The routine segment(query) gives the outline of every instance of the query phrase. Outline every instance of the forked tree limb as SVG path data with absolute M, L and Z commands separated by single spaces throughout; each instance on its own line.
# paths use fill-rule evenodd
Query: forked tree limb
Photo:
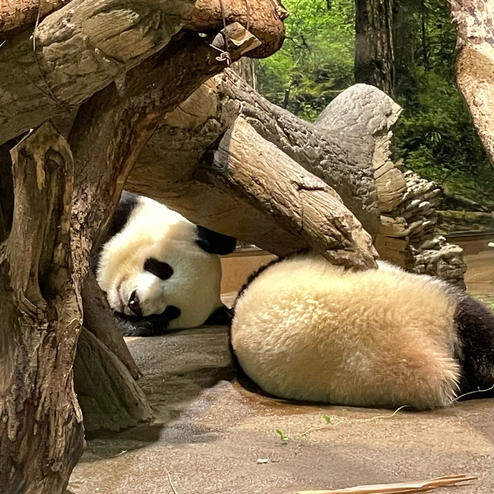
M 93 94 L 108 85 L 116 78 L 165 47 L 181 29 L 204 29 L 208 34 L 217 32 L 224 27 L 218 3 L 205 0 L 196 4 L 190 0 L 154 1 L 132 3 L 115 0 L 72 0 L 71 2 L 44 18 L 34 31 L 28 30 L 6 39 L 0 49 L 0 72 L 10 76 L 0 81 L 0 144 L 51 117 L 73 111 Z M 259 45 L 250 51 L 258 56 L 266 56 L 280 47 L 284 35 L 282 22 L 276 12 L 276 4 L 269 0 L 261 0 L 250 13 L 248 25 L 259 41 Z M 228 25 L 246 17 L 244 2 L 237 0 L 222 0 L 228 8 Z M 235 38 L 229 43 L 235 53 Z M 195 32 L 196 42 L 200 42 L 201 38 Z
M 270 141 L 308 171 L 321 178 L 337 191 L 347 207 L 372 235 L 377 231 L 379 224 L 379 206 L 372 164 L 377 142 L 377 134 L 389 132 L 389 121 L 373 118 L 372 111 L 375 107 L 369 95 L 364 96 L 369 110 L 363 115 L 358 104 L 338 104 L 334 111 L 336 117 L 346 122 L 357 112 L 361 123 L 356 134 L 352 130 L 319 128 L 296 117 L 287 111 L 267 101 L 231 71 L 227 70 L 224 75 L 217 76 L 208 81 L 172 113 L 167 115 L 143 150 L 128 179 L 127 188 L 150 195 L 178 209 L 193 221 L 244 239 L 250 230 L 251 236 L 264 238 L 264 232 L 269 230 L 267 218 L 261 220 L 255 213 L 253 220 L 249 220 L 250 210 L 244 210 L 244 204 L 223 194 L 218 198 L 213 190 L 208 208 L 204 208 L 205 191 L 201 193 L 200 186 L 194 179 L 194 171 L 205 151 L 223 135 L 238 115 L 242 115 L 266 141 Z M 285 253 L 292 239 L 285 236 L 284 242 L 276 229 L 270 241 L 285 244 Z M 363 125 L 368 120 L 380 121 L 379 126 Z M 230 222 L 227 216 L 228 212 L 239 221 Z M 250 242 L 261 244 L 255 237 Z M 280 245 L 276 245 L 272 251 L 277 252 Z M 294 248 L 304 247 L 298 244 Z
M 162 115 L 177 105 L 205 79 L 222 68 L 225 62 L 217 59 L 219 52 L 210 46 L 211 42 L 221 49 L 225 38 L 221 32 L 208 42 L 199 42 L 193 33 L 177 36 L 164 51 L 145 61 L 144 65 L 129 71 L 124 79 L 93 96 L 79 111 L 69 137 L 74 157 L 76 172 L 73 212 L 72 248 L 74 257 L 81 265 L 85 265 L 120 195 L 126 177 L 140 149 L 145 143 Z M 101 341 L 97 344 L 87 338 L 78 361 L 78 368 L 81 372 L 76 382 L 84 396 L 84 414 L 91 416 L 91 428 L 103 427 L 122 428 L 146 419 L 149 415 L 142 396 L 130 389 L 131 383 L 123 374 L 123 365 L 98 365 L 99 359 L 113 360 L 112 354 L 125 365 L 136 378 L 138 371 L 123 341 L 120 330 L 115 324 L 107 306 L 91 289 L 92 295 L 85 300 L 85 325 Z M 226 27 L 229 34 L 239 41 L 230 54 L 233 58 L 257 46 L 258 40 L 237 23 Z M 121 399 L 111 404 L 110 400 L 97 407 L 97 394 L 101 392 L 101 385 L 113 386 L 116 382 L 123 386 Z M 91 352 L 87 350 L 96 346 L 98 355 L 93 367 L 84 359 L 90 358 Z M 134 407 L 128 411 L 121 404 L 129 404 L 134 393 Z M 95 279 L 85 280 L 87 289 Z M 107 416 L 113 405 L 114 418 Z M 106 389 L 108 396 L 116 394 L 110 389 Z M 87 374 L 88 366 L 92 368 L 91 378 Z M 100 382 L 100 387 L 93 386 L 92 381 Z M 105 415 L 98 420 L 96 416 Z
M 200 42 L 194 33 L 180 34 L 162 51 L 127 73 L 118 84 L 109 86 L 92 97 L 79 111 L 68 139 L 73 152 L 76 168 L 76 202 L 74 210 L 82 229 L 77 232 L 75 252 L 87 259 L 119 199 L 123 186 L 141 150 L 165 114 L 174 109 L 206 80 L 224 68 L 226 62 L 218 58 L 218 50 L 212 47 L 224 49 L 224 37 L 221 31 L 212 40 Z M 238 22 L 226 27 L 232 37 L 243 40 L 230 50 L 230 56 L 234 60 L 256 45 L 255 40 Z M 94 205 L 89 210 L 86 203 Z

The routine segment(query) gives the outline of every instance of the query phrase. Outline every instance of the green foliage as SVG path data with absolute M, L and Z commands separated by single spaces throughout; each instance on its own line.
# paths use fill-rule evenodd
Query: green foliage
M 425 36 L 415 41 L 416 50 L 414 56 L 415 64 L 410 65 L 405 84 L 400 85 L 401 90 L 407 85 L 406 89 L 397 94 L 397 101 L 405 108 L 394 131 L 394 145 L 397 155 L 403 157 L 407 166 L 426 178 L 448 186 L 451 191 L 471 198 L 479 202 L 487 200 L 492 191 L 494 183 L 494 176 L 484 150 L 472 123 L 470 115 L 456 87 L 453 70 L 455 47 L 455 32 L 450 22 L 446 6 L 437 0 L 427 0 L 417 6 L 410 18 L 414 31 L 419 33 L 423 22 Z
M 280 436 L 280 440 L 284 443 L 286 443 L 287 442 L 289 438 L 287 434 L 283 431 L 280 429 L 276 429 L 276 433 Z
M 333 0 L 329 10 L 327 0 L 286 0 L 284 4 L 291 14 L 285 22 L 286 30 L 286 39 L 282 49 L 271 57 L 261 61 L 258 77 L 260 91 L 272 101 L 304 119 L 313 121 L 327 104 L 343 90 L 353 83 L 354 35 L 354 6 L 352 1 L 344 0 Z
M 326 424 L 331 424 L 331 417 L 326 414 L 323 414 L 322 417 Z
M 406 165 L 426 178 L 448 185 L 451 191 L 481 202 L 487 199 L 494 186 L 494 176 L 467 110 L 455 84 L 453 69 L 455 50 L 455 34 L 445 3 L 440 0 L 395 0 L 403 24 L 395 26 L 395 52 L 402 55 L 403 65 L 397 64 L 394 96 L 404 109 L 395 131 L 394 148 L 396 157 L 404 157 Z M 313 121 L 334 97 L 353 83 L 355 0 L 284 0 L 291 16 L 285 21 L 287 36 L 283 48 L 271 57 L 261 61 L 258 77 L 260 92 L 272 101 L 304 119 Z

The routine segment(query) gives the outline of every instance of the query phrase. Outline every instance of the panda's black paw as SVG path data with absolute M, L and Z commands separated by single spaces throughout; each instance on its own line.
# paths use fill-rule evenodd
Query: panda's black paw
M 119 313 L 114 313 L 115 320 L 121 331 L 123 336 L 158 336 L 166 333 L 169 321 L 165 321 L 149 320 L 145 318 L 137 318 L 124 315 Z

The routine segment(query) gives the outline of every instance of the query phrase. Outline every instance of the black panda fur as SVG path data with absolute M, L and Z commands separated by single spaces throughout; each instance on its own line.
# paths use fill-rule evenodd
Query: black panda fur
M 230 312 L 220 301 L 220 291 L 221 268 L 218 256 L 234 251 L 236 240 L 190 222 L 178 213 L 146 197 L 124 192 L 116 208 L 93 266 L 100 287 L 106 292 L 109 303 L 125 336 L 151 336 L 161 334 L 168 330 L 194 327 L 204 324 L 227 324 L 230 320 Z
M 256 273 L 242 290 L 234 305 L 234 315 L 231 327 L 231 343 L 237 362 L 248 377 L 264 391 L 280 398 L 359 406 L 399 407 L 405 405 L 417 409 L 426 409 L 452 405 L 457 396 L 470 391 L 492 389 L 494 382 L 494 316 L 489 309 L 463 292 L 443 282 L 428 276 L 411 274 L 387 263 L 380 263 L 379 269 L 360 272 L 345 271 L 342 267 L 334 266 L 317 254 L 303 253 L 274 263 Z

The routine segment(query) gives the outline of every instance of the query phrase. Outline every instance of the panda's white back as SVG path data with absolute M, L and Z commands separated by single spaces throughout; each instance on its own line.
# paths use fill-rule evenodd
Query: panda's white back
M 453 321 L 455 305 L 445 285 L 428 277 L 412 275 L 385 264 L 378 269 L 361 272 L 347 272 L 314 254 L 306 254 L 287 259 L 270 267 L 255 278 L 237 301 L 232 326 L 232 345 L 241 366 L 249 377 L 268 393 L 285 398 L 352 405 L 397 407 L 407 405 L 417 408 L 433 408 L 450 404 L 458 389 L 459 366 L 453 356 L 458 343 Z

